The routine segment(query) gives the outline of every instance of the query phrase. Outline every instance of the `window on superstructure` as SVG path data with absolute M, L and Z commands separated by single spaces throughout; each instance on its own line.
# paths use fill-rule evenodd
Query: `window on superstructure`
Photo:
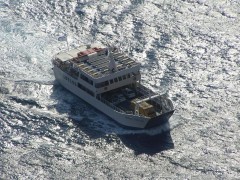
M 94 96 L 94 93 L 90 90 L 79 83 L 78 82 L 78 87 L 82 90 L 86 92 L 92 96 Z
M 114 82 L 112 78 L 110 81 L 110 84 L 114 84 L 112 83 Z
M 104 84 L 106 86 L 110 85 L 109 84 L 109 81 L 105 81 Z
M 103 83 L 96 83 L 95 86 L 96 88 L 100 88 L 103 87 Z
M 103 81 L 105 82 L 97 83 L 95 85 L 96 88 L 101 88 L 109 85 L 109 81 Z
M 84 81 L 88 81 L 88 78 L 82 74 L 80 75 L 81 79 L 83 79 Z
M 122 77 L 118 77 L 118 80 L 121 81 L 122 81 Z
M 89 84 L 93 85 L 93 81 L 91 80 L 89 80 Z
M 130 78 L 131 77 L 130 74 L 127 74 L 127 77 Z
M 114 82 L 118 82 L 118 79 L 116 78 L 114 78 Z
M 84 75 L 82 73 L 80 76 L 81 79 L 92 85 L 93 85 L 93 81 Z
M 125 80 L 126 79 L 126 75 L 123 75 L 123 79 Z

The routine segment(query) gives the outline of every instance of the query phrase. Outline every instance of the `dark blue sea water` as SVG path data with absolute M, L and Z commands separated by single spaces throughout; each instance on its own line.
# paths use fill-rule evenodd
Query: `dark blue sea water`
M 148 0 L 142 1 L 124 0 L 114 1 L 40 0 L 0 0 L 0 179 L 239 179 L 240 175 L 240 34 L 240 2 L 236 0 L 218 0 L 214 1 L 202 0 Z M 117 46 L 127 53 L 142 65 L 142 82 L 157 93 L 167 93 L 177 109 L 167 125 L 149 130 L 131 130 L 120 127 L 109 118 L 62 87 L 55 80 L 52 70 L 51 59 L 57 52 L 67 50 L 67 43 L 57 39 L 67 33 L 70 49 L 89 42 L 111 43 Z

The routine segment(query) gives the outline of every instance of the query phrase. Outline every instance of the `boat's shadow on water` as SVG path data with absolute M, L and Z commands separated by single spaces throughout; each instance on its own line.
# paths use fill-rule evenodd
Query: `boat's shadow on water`
M 103 138 L 107 140 L 107 142 L 112 143 L 112 138 L 111 140 L 112 135 L 115 136 L 120 139 L 120 140 L 125 146 L 134 151 L 135 155 L 143 154 L 152 155 L 159 153 L 166 150 L 173 149 L 174 145 L 169 128 L 169 124 L 165 125 L 164 126 L 159 128 L 158 134 L 156 130 L 152 131 L 151 129 L 142 131 L 143 130 L 130 130 L 129 133 L 119 133 L 120 126 L 117 130 L 118 132 L 114 132 L 114 130 L 110 133 L 112 134 L 107 134 L 103 131 L 95 129 L 89 124 L 87 124 L 86 120 L 85 122 L 81 121 L 80 123 L 79 121 L 74 123 L 86 134 L 92 139 Z M 125 129 L 122 130 L 125 131 Z
M 140 134 L 135 134 L 121 135 L 119 136 L 122 141 L 126 146 L 134 151 L 136 155 L 143 154 L 153 155 L 160 152 L 174 148 L 174 143 L 173 143 L 171 135 L 169 131 L 168 132 L 164 132 L 156 135 Z

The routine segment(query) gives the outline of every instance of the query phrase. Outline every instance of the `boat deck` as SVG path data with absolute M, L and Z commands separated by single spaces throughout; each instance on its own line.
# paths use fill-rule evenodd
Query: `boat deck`
M 115 108 L 115 110 L 129 114 L 134 114 L 135 109 L 131 106 L 131 102 L 132 100 L 138 98 L 136 99 L 140 100 L 144 99 L 150 96 L 158 95 L 152 91 L 150 91 L 143 86 L 141 86 L 139 85 L 135 90 L 132 88 L 131 88 L 135 93 L 135 97 L 131 98 L 126 98 L 124 101 L 115 103 L 113 102 L 112 101 L 112 97 L 117 94 L 122 94 L 122 89 L 126 88 L 124 87 L 122 87 L 102 94 L 102 98 L 101 99 L 108 103 L 110 105 Z M 154 109 L 157 114 L 161 114 L 163 112 L 168 110 L 164 110 L 164 107 L 162 107 L 162 103 L 163 97 L 159 96 L 161 97 L 153 99 L 146 101 L 149 103 L 152 105 L 153 105 Z
M 78 67 L 79 68 L 88 74 L 95 78 L 97 78 L 105 76 L 111 74 L 111 73 L 108 66 L 109 64 L 109 60 L 106 55 L 102 55 L 100 56 L 95 56 L 94 58 L 90 58 L 83 60 L 76 58 L 72 60 Z M 112 52 L 112 54 L 116 64 L 116 66 L 118 70 L 119 71 L 133 67 L 138 65 L 140 64 L 136 62 L 127 56 L 122 53 L 118 52 Z
M 107 49 L 102 47 L 92 47 L 88 49 L 87 48 L 89 47 L 79 47 L 66 52 L 61 52 L 56 55 L 56 59 L 60 59 L 63 63 L 68 61 L 74 64 L 74 66 L 78 68 L 94 78 L 100 78 L 108 75 L 112 73 L 109 70 L 109 59 L 107 55 L 106 54 Z M 137 66 L 141 67 L 139 66 L 141 65 L 129 57 L 124 53 L 117 50 L 117 49 L 113 49 L 115 50 L 111 51 L 111 56 L 114 60 L 116 64 L 117 69 L 120 71 L 131 68 Z

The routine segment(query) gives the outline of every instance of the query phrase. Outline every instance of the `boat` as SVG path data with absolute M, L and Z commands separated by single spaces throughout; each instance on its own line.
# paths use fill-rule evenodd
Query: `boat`
M 174 112 L 174 108 L 171 100 L 164 94 L 161 95 L 151 90 L 142 84 L 141 83 L 140 63 L 137 62 L 131 58 L 126 54 L 115 47 L 107 46 L 97 43 L 93 44 L 83 45 L 71 50 L 60 52 L 53 57 L 52 61 L 54 74 L 57 81 L 64 87 L 88 103 L 92 106 L 105 114 L 119 124 L 127 128 L 134 129 L 145 129 L 163 125 L 167 122 Z

